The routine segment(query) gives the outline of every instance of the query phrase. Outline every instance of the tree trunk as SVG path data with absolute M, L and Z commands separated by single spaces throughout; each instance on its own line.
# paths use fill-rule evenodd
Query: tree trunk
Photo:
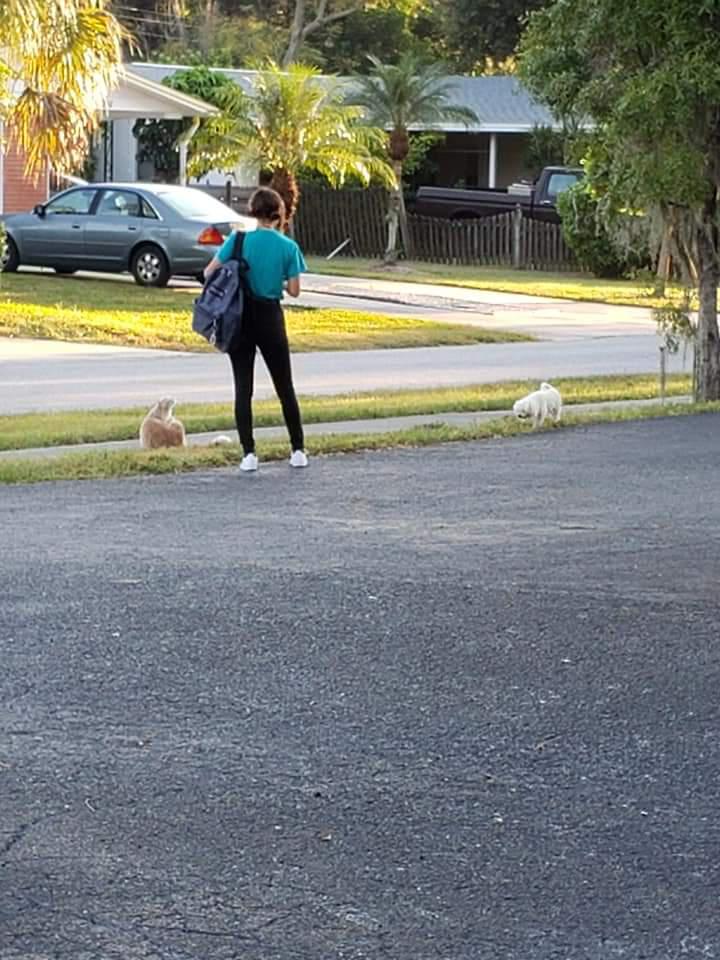
M 398 239 L 406 257 L 409 258 L 411 253 L 411 243 L 407 215 L 402 187 L 402 162 L 395 160 L 393 164 L 396 178 L 396 186 L 389 193 L 387 220 L 388 226 L 388 241 L 384 257 L 385 263 L 395 263 L 398 257 Z
M 292 221 L 298 205 L 300 193 L 298 184 L 294 174 L 289 171 L 282 169 L 274 170 L 269 186 L 278 192 L 284 201 L 286 218 L 285 223 L 285 231 L 292 233 Z
M 364 5 L 363 0 L 356 0 L 347 4 L 339 10 L 329 11 L 330 0 L 316 0 L 314 18 L 307 23 L 306 0 L 295 0 L 295 7 L 287 49 L 283 56 L 281 66 L 286 67 L 296 61 L 300 52 L 302 45 L 309 35 L 328 25 L 339 21 L 362 9 Z
M 296 61 L 299 52 L 304 38 L 303 34 L 305 23 L 305 0 L 295 0 L 295 9 L 287 48 L 282 59 L 281 66 L 286 67 Z
M 705 206 L 703 221 L 698 231 L 697 241 L 698 253 L 698 285 L 699 305 L 695 349 L 695 400 L 700 401 L 720 400 L 720 340 L 717 315 L 719 270 L 716 228 L 716 200 L 715 195 Z

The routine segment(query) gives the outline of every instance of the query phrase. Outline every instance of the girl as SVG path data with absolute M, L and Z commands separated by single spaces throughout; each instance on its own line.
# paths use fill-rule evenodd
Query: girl
M 293 298 L 300 294 L 300 274 L 307 270 L 302 253 L 296 242 L 280 232 L 284 224 L 285 210 L 283 200 L 275 190 L 263 187 L 253 193 L 249 202 L 249 214 L 257 219 L 257 229 L 245 234 L 242 255 L 249 266 L 247 277 L 252 297 L 247 300 L 241 331 L 236 344 L 229 354 L 233 372 L 235 391 L 235 420 L 244 455 L 240 465 L 241 471 L 255 471 L 258 467 L 253 431 L 251 401 L 253 390 L 255 355 L 258 347 L 270 374 L 281 405 L 291 444 L 290 467 L 304 467 L 308 465 L 300 413 L 292 379 L 290 356 L 283 310 L 281 304 L 284 288 Z M 206 278 L 233 255 L 236 235 L 234 231 L 225 241 L 205 270 Z

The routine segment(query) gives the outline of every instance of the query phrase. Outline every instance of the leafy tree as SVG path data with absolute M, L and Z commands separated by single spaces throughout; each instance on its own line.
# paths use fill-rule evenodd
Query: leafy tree
M 424 7 L 427 0 L 291 0 L 292 19 L 290 23 L 288 44 L 281 62 L 284 66 L 297 61 L 301 56 L 306 59 L 308 42 L 335 25 L 353 19 L 357 25 L 363 22 L 357 15 L 365 11 L 378 11 L 398 14 L 406 21 Z M 359 37 L 356 42 L 355 50 L 360 52 L 363 37 Z
M 399 232 L 407 254 L 410 249 L 406 215 L 401 187 L 404 167 L 410 150 L 410 129 L 429 130 L 449 121 L 459 121 L 467 125 L 478 118 L 471 109 L 453 104 L 453 87 L 441 65 L 424 63 L 411 51 L 403 54 L 395 64 L 385 64 L 371 56 L 372 71 L 366 76 L 356 76 L 355 81 L 356 88 L 351 96 L 352 101 L 363 108 L 370 123 L 390 131 L 388 150 L 395 174 L 396 186 L 391 194 L 388 215 L 389 231 L 386 260 L 394 260 L 397 255 L 397 234 Z
M 546 166 L 561 165 L 566 162 L 568 149 L 565 134 L 549 126 L 535 126 L 530 133 L 525 154 L 525 165 L 535 178 Z
M 122 44 L 127 37 L 121 26 L 105 8 L 105 0 L 0 0 L 0 91 L 13 91 L 0 96 L 0 120 L 5 122 L 13 139 L 26 154 L 29 172 L 38 172 L 49 158 L 58 171 L 71 171 L 82 164 L 88 145 L 88 130 L 96 126 L 107 96 L 121 62 Z
M 492 65 L 506 60 L 512 56 L 522 30 L 523 20 L 528 11 L 537 9 L 546 4 L 547 0 L 435 0 L 426 4 L 414 23 L 414 31 L 419 40 L 424 38 L 432 45 L 435 56 L 453 64 L 454 73 L 486 74 Z
M 193 121 L 187 120 L 151 120 L 139 119 L 132 129 L 138 141 L 138 159 L 142 161 L 148 159 L 153 161 L 156 169 L 167 180 L 172 181 L 178 178 L 179 166 L 178 139 Z M 233 80 L 221 73 L 216 72 L 203 65 L 165 77 L 163 84 L 184 93 L 194 96 L 219 107 L 225 102 L 228 90 L 234 90 L 236 86 Z M 208 125 L 208 119 L 200 122 L 199 132 L 190 143 L 188 151 L 189 160 L 193 161 L 198 151 L 196 143 L 202 141 L 202 132 Z M 196 158 L 191 167 L 195 176 L 201 176 L 215 167 L 214 163 L 207 167 L 208 157 L 205 166 Z M 205 157 L 207 152 L 205 144 Z
M 695 392 L 698 400 L 720 399 L 720 341 L 717 316 L 718 280 L 720 276 L 718 195 L 720 190 L 720 5 L 714 0 L 702 0 L 689 11 L 686 0 L 643 0 L 642 4 L 619 4 L 612 0 L 557 0 L 546 9 L 533 14 L 520 48 L 520 70 L 526 84 L 559 115 L 572 114 L 589 117 L 595 125 L 586 163 L 587 176 L 607 210 L 659 210 L 666 220 L 671 216 L 685 258 L 697 280 L 699 307 L 695 345 Z
M 367 53 L 384 62 L 392 62 L 397 56 L 397 50 L 412 50 L 430 60 L 433 53 L 431 45 L 423 39 L 416 36 L 413 31 L 417 19 L 412 10 L 403 9 L 400 3 L 381 7 L 375 7 L 356 12 L 318 32 L 316 36 L 315 47 L 319 63 L 325 71 L 347 75 L 354 73 L 367 73 L 371 67 Z
M 191 171 L 214 166 L 234 166 L 241 162 L 257 166 L 268 173 L 270 185 L 280 193 L 285 202 L 288 220 L 292 219 L 299 200 L 298 176 L 302 170 L 316 170 L 334 186 L 341 186 L 348 177 L 354 176 L 367 185 L 374 177 L 389 185 L 394 184 L 393 172 L 382 156 L 386 138 L 385 132 L 364 123 L 362 108 L 346 104 L 340 82 L 321 77 L 315 68 L 292 63 L 286 70 L 271 61 L 257 74 L 252 92 L 248 94 L 235 84 L 222 90 L 218 102 L 224 111 L 220 118 L 211 118 L 197 137 L 195 154 L 188 164 Z
M 601 278 L 621 278 L 648 265 L 649 258 L 647 237 L 648 231 L 645 218 L 626 215 L 622 218 L 622 232 L 620 219 L 616 220 L 610 229 L 600 207 L 598 198 L 590 183 L 585 179 L 562 193 L 557 200 L 564 238 L 582 266 Z

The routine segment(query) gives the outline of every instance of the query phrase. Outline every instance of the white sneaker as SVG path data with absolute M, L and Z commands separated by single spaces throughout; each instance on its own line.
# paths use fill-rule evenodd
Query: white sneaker
M 289 460 L 290 466 L 296 468 L 303 468 L 308 466 L 308 458 L 306 454 L 302 449 L 293 451 Z
M 239 467 L 240 471 L 247 472 L 257 471 L 258 467 L 258 459 L 255 453 L 248 453 L 243 458 Z

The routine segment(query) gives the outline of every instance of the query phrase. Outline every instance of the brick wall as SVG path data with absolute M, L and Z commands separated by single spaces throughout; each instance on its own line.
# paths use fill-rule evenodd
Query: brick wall
M 3 162 L 4 179 L 3 202 L 3 212 L 7 214 L 12 213 L 29 211 L 38 203 L 45 202 L 48 198 L 48 179 L 47 172 L 39 174 L 37 178 L 30 178 L 25 174 L 23 157 L 14 146 L 6 144 Z

